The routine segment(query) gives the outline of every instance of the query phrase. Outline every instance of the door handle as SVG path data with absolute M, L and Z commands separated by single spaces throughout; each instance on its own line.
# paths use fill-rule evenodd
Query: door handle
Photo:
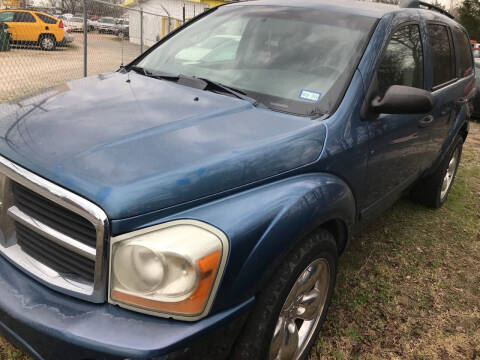
M 419 127 L 421 128 L 425 128 L 431 125 L 434 121 L 434 117 L 432 115 L 428 115 L 419 121 Z
M 49 27 L 47 26 L 46 25 L 45 30 L 49 30 Z

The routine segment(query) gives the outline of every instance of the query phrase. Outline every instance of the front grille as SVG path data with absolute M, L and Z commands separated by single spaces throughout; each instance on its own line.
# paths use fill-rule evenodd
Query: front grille
M 76 240 L 94 248 L 96 247 L 96 230 L 92 223 L 81 216 L 67 209 L 56 203 L 41 196 L 29 189 L 15 182 L 12 182 L 12 189 L 14 200 L 14 204 L 23 212 L 50 227 Z
M 71 251 L 55 243 L 33 231 L 19 222 L 15 222 L 17 241 L 23 251 L 38 261 L 63 275 L 70 275 L 70 277 L 93 283 L 94 279 L 95 262 Z
M 0 256 L 4 257 L 28 274 L 50 288 L 65 294 L 100 304 L 106 300 L 107 276 L 107 262 L 104 246 L 109 236 L 109 222 L 105 213 L 101 208 L 84 198 L 41 177 L 1 156 L 0 158 Z

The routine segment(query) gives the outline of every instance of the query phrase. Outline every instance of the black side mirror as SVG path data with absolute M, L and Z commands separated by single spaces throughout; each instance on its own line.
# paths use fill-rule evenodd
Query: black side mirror
M 370 112 L 378 114 L 382 113 L 389 114 L 419 114 L 428 113 L 434 108 L 434 98 L 428 91 L 421 89 L 405 86 L 394 85 L 390 87 L 382 98 L 376 97 L 371 101 L 370 108 Z

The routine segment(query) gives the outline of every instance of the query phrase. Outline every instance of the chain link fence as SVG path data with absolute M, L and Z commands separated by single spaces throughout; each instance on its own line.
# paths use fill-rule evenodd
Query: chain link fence
M 72 0 L 78 5 L 70 8 L 71 13 L 60 15 L 53 15 L 37 9 L 27 7 L 22 10 L 8 7 L 0 8 L 0 20 L 6 28 L 7 44 L 4 36 L 0 35 L 0 103 L 4 103 L 18 98 L 37 93 L 44 89 L 87 76 L 116 70 L 123 64 L 128 63 L 172 31 L 195 16 L 205 11 L 209 7 L 205 3 L 173 0 L 160 0 L 144 1 L 138 5 L 132 1 L 128 6 L 115 4 L 100 0 Z

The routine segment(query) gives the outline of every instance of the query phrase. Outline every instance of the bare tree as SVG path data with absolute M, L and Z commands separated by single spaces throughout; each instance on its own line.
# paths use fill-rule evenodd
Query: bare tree
M 82 8 L 82 1 L 80 0 L 62 0 L 62 2 L 63 10 L 67 13 L 75 14 L 78 10 Z

